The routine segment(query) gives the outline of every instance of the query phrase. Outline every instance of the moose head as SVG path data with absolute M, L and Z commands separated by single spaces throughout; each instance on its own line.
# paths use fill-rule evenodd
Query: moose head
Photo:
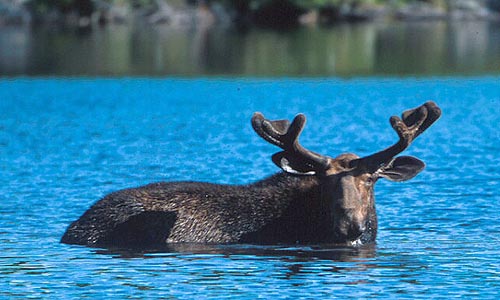
M 263 139 L 283 149 L 272 156 L 272 161 L 285 172 L 298 175 L 309 176 L 316 176 L 320 182 L 320 200 L 327 209 L 333 225 L 333 241 L 349 241 L 353 244 L 363 244 L 375 240 L 377 229 L 377 221 L 374 198 L 374 185 L 380 177 L 393 181 L 404 181 L 413 178 L 426 166 L 421 160 L 411 156 L 397 156 L 409 146 L 412 142 L 416 138 L 437 120 L 441 114 L 440 109 L 434 102 L 430 101 L 417 108 L 408 110 L 403 113 L 401 118 L 393 115 L 390 119 L 390 124 L 399 136 L 399 140 L 393 145 L 384 150 L 365 157 L 359 157 L 353 153 L 342 154 L 334 158 L 318 154 L 303 147 L 298 140 L 306 121 L 306 117 L 302 114 L 297 115 L 291 123 L 287 120 L 268 120 L 260 113 L 255 113 L 252 119 L 252 125 L 254 129 Z

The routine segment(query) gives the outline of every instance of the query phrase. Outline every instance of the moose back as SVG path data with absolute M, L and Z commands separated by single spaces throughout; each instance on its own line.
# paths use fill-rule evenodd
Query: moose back
M 272 161 L 284 171 L 255 183 L 246 185 L 225 185 L 197 182 L 164 182 L 113 192 L 94 204 L 77 220 L 70 225 L 61 239 L 63 243 L 93 246 L 150 247 L 172 243 L 234 243 L 285 244 L 332 243 L 354 246 L 375 242 L 377 231 L 377 219 L 374 197 L 374 185 L 380 177 L 393 181 L 404 181 L 412 178 L 424 168 L 425 164 L 417 158 L 409 156 L 397 156 L 409 146 L 413 140 L 435 122 L 441 116 L 441 109 L 433 102 L 429 101 L 416 108 L 405 111 L 400 118 L 396 116 L 390 118 L 391 125 L 398 135 L 398 141 L 386 149 L 365 157 L 360 157 L 350 153 L 340 155 L 335 158 L 318 154 L 305 148 L 297 141 L 306 121 L 304 114 L 297 115 L 291 123 L 286 120 L 267 120 L 261 113 L 255 113 L 252 119 L 253 129 L 265 140 L 283 149 L 272 156 Z

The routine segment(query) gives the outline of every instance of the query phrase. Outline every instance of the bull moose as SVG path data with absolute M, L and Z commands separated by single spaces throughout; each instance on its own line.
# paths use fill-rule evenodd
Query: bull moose
M 92 206 L 77 220 L 70 225 L 61 239 L 63 243 L 93 246 L 148 247 L 173 243 L 201 243 L 308 244 L 327 243 L 356 246 L 375 242 L 377 231 L 377 219 L 374 197 L 374 185 L 380 177 L 393 181 L 403 181 L 414 178 L 426 165 L 414 156 L 396 156 L 406 149 L 414 140 L 440 117 L 442 110 L 431 100 L 418 107 L 403 112 L 402 117 L 392 116 L 389 121 L 400 138 L 396 143 L 384 150 L 362 158 L 350 153 L 333 158 L 315 153 L 303 147 L 298 140 L 306 121 L 304 114 L 297 115 L 291 123 L 286 120 L 268 120 L 260 113 L 255 113 L 251 121 L 254 129 L 263 139 L 283 149 L 272 156 L 272 161 L 284 171 L 252 184 L 244 185 L 226 185 L 198 182 L 162 182 L 114 192 L 106 196 Z

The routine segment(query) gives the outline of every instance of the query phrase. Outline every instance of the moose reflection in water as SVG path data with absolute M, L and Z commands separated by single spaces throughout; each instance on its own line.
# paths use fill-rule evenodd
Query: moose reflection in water
M 225 257 L 238 256 L 250 256 L 257 259 L 267 259 L 271 257 L 291 264 L 290 271 L 286 274 L 296 273 L 300 273 L 302 263 L 320 260 L 324 260 L 340 262 L 353 262 L 357 265 L 348 265 L 343 269 L 360 268 L 364 269 L 369 267 L 365 262 L 377 257 L 377 248 L 375 243 L 365 245 L 358 247 L 340 246 L 336 244 L 304 245 L 267 245 L 245 244 L 213 244 L 191 243 L 173 243 L 169 244 L 157 245 L 151 248 L 137 247 L 108 247 L 95 249 L 93 253 L 110 256 L 116 258 L 139 258 L 146 259 L 162 257 L 167 258 L 176 257 L 180 259 L 186 258 L 190 260 L 194 260 L 198 259 L 202 260 L 208 258 L 204 255 L 220 255 Z M 191 254 L 205 254 L 199 257 L 195 256 Z M 372 263 L 370 266 L 377 266 Z
M 333 158 L 315 153 L 303 147 L 298 140 L 306 121 L 305 116 L 299 113 L 291 123 L 286 120 L 267 121 L 261 113 L 255 113 L 252 119 L 252 127 L 262 138 L 284 150 L 273 155 L 271 160 L 284 171 L 250 185 L 225 185 L 197 182 L 163 182 L 115 192 L 106 196 L 95 204 L 76 221 L 71 224 L 62 238 L 63 243 L 93 246 L 146 247 L 176 243 L 316 244 L 329 243 L 351 246 L 375 243 L 377 231 L 377 219 L 374 197 L 374 185 L 380 177 L 393 181 L 404 181 L 412 178 L 424 168 L 425 164 L 413 156 L 396 156 L 406 149 L 414 140 L 440 117 L 442 110 L 434 103 L 429 101 L 419 107 L 405 111 L 401 118 L 394 116 L 390 118 L 391 125 L 400 138 L 396 143 L 384 150 L 362 158 L 350 153 Z

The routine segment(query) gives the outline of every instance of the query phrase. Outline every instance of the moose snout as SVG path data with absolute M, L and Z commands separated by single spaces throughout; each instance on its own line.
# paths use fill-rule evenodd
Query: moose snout
M 344 241 L 350 241 L 355 240 L 359 238 L 366 232 L 368 228 L 366 220 L 355 220 L 351 218 L 344 218 L 339 222 L 337 224 L 337 239 Z
M 348 235 L 349 235 L 350 238 L 356 239 L 362 235 L 366 230 L 366 225 L 363 221 L 361 224 L 361 222 L 359 223 L 355 223 L 350 226 Z

